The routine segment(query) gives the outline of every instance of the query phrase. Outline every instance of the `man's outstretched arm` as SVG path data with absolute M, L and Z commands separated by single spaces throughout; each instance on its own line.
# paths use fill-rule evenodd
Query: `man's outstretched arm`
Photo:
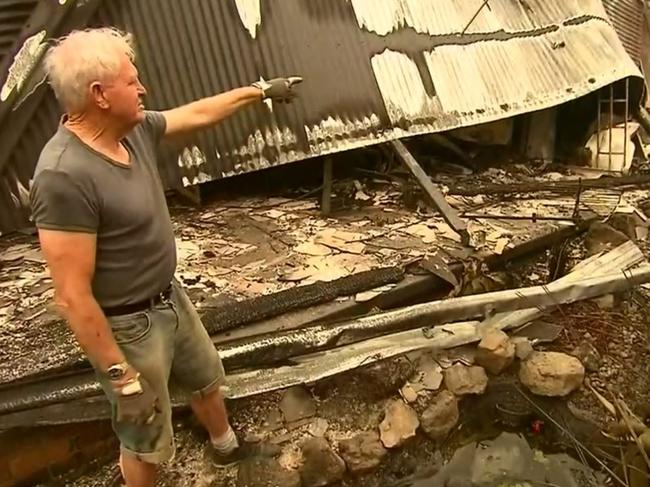
M 214 125 L 227 118 L 242 108 L 253 103 L 268 99 L 278 102 L 289 102 L 296 96 L 292 87 L 303 80 L 297 77 L 290 78 L 277 78 L 272 80 L 257 82 L 250 86 L 238 88 L 216 95 L 198 100 L 194 102 L 166 111 L 162 112 L 166 120 L 165 136 L 171 136 L 203 129 Z

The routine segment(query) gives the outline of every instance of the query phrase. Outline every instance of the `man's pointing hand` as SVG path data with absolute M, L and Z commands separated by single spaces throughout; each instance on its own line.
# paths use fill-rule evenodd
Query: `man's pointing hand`
M 302 82 L 303 78 L 295 76 L 291 77 L 285 78 L 275 78 L 267 81 L 262 79 L 262 80 L 252 83 L 252 86 L 260 89 L 263 94 L 263 99 L 270 99 L 276 102 L 285 102 L 287 103 L 293 100 L 297 95 L 293 88 L 296 85 Z

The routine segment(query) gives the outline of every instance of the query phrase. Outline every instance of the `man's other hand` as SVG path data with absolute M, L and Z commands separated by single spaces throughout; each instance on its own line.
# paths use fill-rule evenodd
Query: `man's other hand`
M 140 374 L 136 374 L 134 378 L 125 383 L 113 383 L 114 391 L 117 398 L 116 405 L 117 409 L 116 422 L 128 422 L 138 424 L 150 424 L 161 411 L 159 407 L 157 395 L 149 383 Z

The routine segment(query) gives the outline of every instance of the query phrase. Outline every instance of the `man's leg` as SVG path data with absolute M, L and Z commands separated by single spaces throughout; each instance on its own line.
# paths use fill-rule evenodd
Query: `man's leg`
M 181 385 L 193 393 L 191 403 L 192 408 L 199 421 L 208 431 L 214 450 L 219 456 L 228 457 L 238 448 L 238 441 L 229 423 L 225 403 L 219 389 L 224 383 L 225 375 L 221 360 L 196 311 L 185 292 L 178 283 L 174 283 L 172 297 L 178 316 L 178 328 L 176 334 L 174 360 L 172 367 L 172 373 Z
M 149 463 L 143 462 L 133 456 L 123 452 L 120 456 L 120 469 L 126 483 L 126 487 L 155 487 L 156 469 L 156 465 Z
M 191 406 L 194 413 L 200 422 L 208 432 L 213 441 L 224 436 L 230 428 L 226 407 L 222 395 L 218 389 L 211 392 L 206 395 L 193 398 L 191 402 Z

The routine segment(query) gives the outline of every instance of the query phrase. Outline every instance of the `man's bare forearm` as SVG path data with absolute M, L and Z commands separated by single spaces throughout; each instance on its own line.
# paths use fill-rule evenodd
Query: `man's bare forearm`
M 262 100 L 263 92 L 257 87 L 242 87 L 209 97 L 163 112 L 167 120 L 167 128 L 166 135 L 171 135 L 203 129 L 214 125 L 227 118 L 245 106 Z
M 114 338 L 109 324 L 102 310 L 93 296 L 85 293 L 82 295 L 76 296 L 60 304 L 61 309 L 79 344 L 93 364 L 101 370 L 106 371 L 111 365 L 123 362 L 125 358 Z
M 261 101 L 263 93 L 260 89 L 253 87 L 238 88 L 197 101 L 189 105 L 199 118 L 205 120 L 206 126 L 214 124 L 228 117 L 245 106 L 252 103 Z

